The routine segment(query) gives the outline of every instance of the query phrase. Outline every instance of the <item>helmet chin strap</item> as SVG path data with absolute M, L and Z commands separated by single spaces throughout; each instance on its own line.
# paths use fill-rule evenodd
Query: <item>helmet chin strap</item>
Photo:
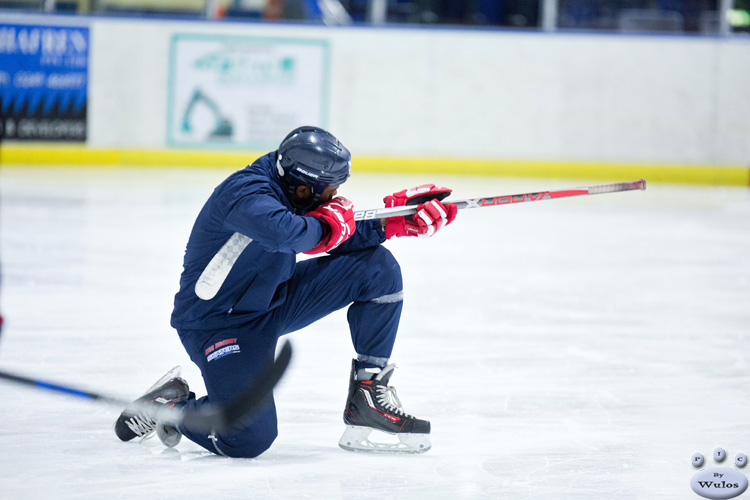
M 304 184 L 292 185 L 294 184 L 288 184 L 287 191 L 287 197 L 298 215 L 315 207 L 316 204 L 319 200 L 319 196 L 314 193 L 312 187 L 306 184 L 311 192 L 310 196 L 305 198 L 300 198 L 296 193 L 297 187 Z M 280 162 L 281 158 L 281 154 L 277 154 L 276 166 L 279 177 L 284 177 L 285 174 Z

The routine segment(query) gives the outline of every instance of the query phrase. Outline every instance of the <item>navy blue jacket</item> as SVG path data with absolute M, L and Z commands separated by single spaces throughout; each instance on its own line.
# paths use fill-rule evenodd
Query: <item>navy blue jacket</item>
M 296 254 L 312 249 L 322 237 L 321 222 L 312 217 L 295 215 L 293 208 L 282 189 L 276 168 L 274 151 L 263 156 L 247 167 L 232 174 L 214 190 L 196 219 L 186 248 L 179 290 L 175 297 L 171 325 L 177 329 L 214 329 L 236 326 L 264 314 L 286 301 L 287 283 L 295 270 Z M 236 231 L 254 240 L 242 252 L 215 296 L 209 300 L 203 300 L 196 295 L 195 286 L 199 277 L 210 261 Z M 357 222 L 357 229 L 351 238 L 335 249 L 335 253 L 349 252 L 377 246 L 386 240 L 379 220 Z

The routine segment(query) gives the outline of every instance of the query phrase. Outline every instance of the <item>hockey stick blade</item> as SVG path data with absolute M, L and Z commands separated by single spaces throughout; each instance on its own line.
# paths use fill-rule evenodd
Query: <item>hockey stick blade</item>
M 646 182 L 644 178 L 639 180 L 560 190 L 533 192 L 509 195 L 494 196 L 453 201 L 447 200 L 442 203 L 455 205 L 460 209 L 480 208 L 534 201 L 538 201 L 576 196 L 611 193 L 615 192 L 646 189 Z M 417 206 L 400 206 L 402 207 L 385 208 L 357 211 L 353 212 L 355 221 L 411 215 L 417 212 Z
M 292 354 L 292 349 L 290 341 L 285 341 L 275 361 L 263 370 L 260 377 L 250 384 L 234 399 L 223 405 L 209 406 L 197 411 L 187 412 L 177 408 L 159 408 L 154 415 L 154 405 L 139 404 L 129 401 L 56 383 L 26 377 L 0 370 L 0 379 L 40 389 L 48 390 L 76 397 L 93 400 L 156 416 L 158 420 L 175 425 L 186 425 L 196 430 L 221 432 L 230 428 L 239 421 L 249 416 L 264 403 L 289 366 Z

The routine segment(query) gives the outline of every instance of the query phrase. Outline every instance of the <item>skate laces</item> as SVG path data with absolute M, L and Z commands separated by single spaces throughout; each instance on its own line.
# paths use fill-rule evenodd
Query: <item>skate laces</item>
M 143 439 L 147 439 L 153 435 L 156 427 L 156 421 L 155 419 L 139 413 L 124 421 L 126 424 L 135 434 Z
M 414 418 L 405 412 L 402 404 L 398 396 L 395 388 L 384 384 L 376 387 L 377 392 L 376 396 L 378 403 L 389 411 L 396 413 L 409 418 Z
M 135 414 L 124 422 L 137 436 L 144 440 L 153 437 L 158 422 L 156 413 L 152 417 L 145 413 L 140 412 Z M 180 399 L 172 399 L 167 396 L 158 396 L 150 401 L 159 405 L 163 408 L 173 408 Z M 157 412 L 162 409 L 158 407 L 153 410 Z
M 402 404 L 398 396 L 395 388 L 388 385 L 389 379 L 397 367 L 395 364 L 390 364 L 383 368 L 379 374 L 375 378 L 375 380 L 382 383 L 375 386 L 377 392 L 376 396 L 378 403 L 389 411 L 399 414 L 408 418 L 415 418 L 405 412 Z

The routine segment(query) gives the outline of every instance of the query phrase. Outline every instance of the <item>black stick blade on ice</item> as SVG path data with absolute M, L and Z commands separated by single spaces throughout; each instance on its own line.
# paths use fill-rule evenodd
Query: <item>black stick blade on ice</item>
M 261 376 L 247 386 L 237 397 L 226 404 L 207 408 L 192 412 L 183 412 L 181 422 L 175 422 L 176 424 L 195 429 L 214 430 L 220 432 L 230 429 L 235 425 L 251 415 L 263 405 L 271 394 L 274 388 L 285 372 L 291 360 L 292 350 L 290 342 L 285 341 L 275 361 L 263 370 Z

